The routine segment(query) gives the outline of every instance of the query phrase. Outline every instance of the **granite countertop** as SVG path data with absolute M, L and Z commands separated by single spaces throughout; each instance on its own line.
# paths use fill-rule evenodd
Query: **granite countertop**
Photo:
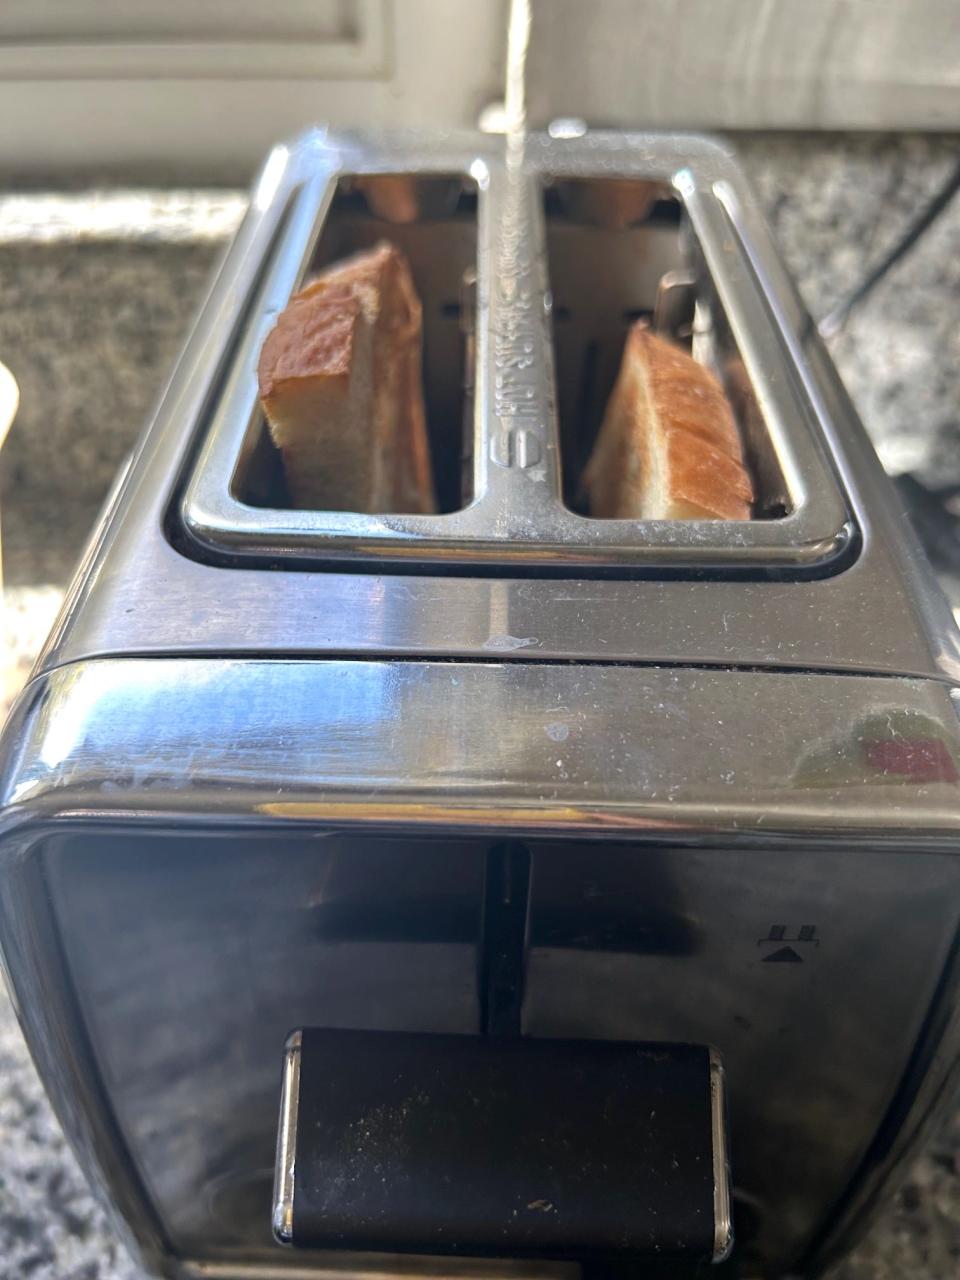
M 22 408 L 0 461 L 0 499 L 6 587 L 3 700 L 21 683 L 59 605 L 71 568 L 112 478 L 133 442 L 176 357 L 214 262 L 243 212 L 244 198 L 239 192 L 103 192 L 0 195 L 0 265 L 5 305 L 0 312 L 0 356 L 20 382 Z M 828 311 L 878 258 L 957 162 L 957 139 L 949 137 L 758 136 L 739 139 L 740 155 L 813 316 Z M 885 464 L 893 473 L 909 470 L 928 483 L 960 482 L 960 326 L 956 319 L 960 285 L 960 203 L 958 199 L 905 261 L 895 268 L 832 345 L 835 358 Z M 141 1276 L 88 1191 L 45 1100 L 5 996 L 0 993 L 0 1277 L 32 1277 L 36 1280 L 131 1280 Z M 932 1139 L 887 1210 L 854 1254 L 831 1273 L 832 1280 L 939 1280 L 960 1273 L 960 1116 L 955 1116 Z

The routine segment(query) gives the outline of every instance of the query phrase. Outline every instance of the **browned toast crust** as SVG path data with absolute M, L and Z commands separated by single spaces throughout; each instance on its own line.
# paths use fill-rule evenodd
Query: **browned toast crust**
M 617 381 L 608 403 L 601 430 L 584 478 L 592 515 L 602 518 L 743 520 L 749 518 L 754 494 L 735 420 L 724 392 L 711 373 L 679 348 L 652 333 L 639 322 L 629 331 Z

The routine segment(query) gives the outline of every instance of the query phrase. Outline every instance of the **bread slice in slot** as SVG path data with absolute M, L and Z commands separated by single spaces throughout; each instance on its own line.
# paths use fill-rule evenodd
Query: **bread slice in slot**
M 404 175 L 373 175 L 355 179 L 355 188 L 362 192 L 372 214 L 391 223 L 404 225 L 416 222 L 421 215 L 421 203 L 416 181 L 411 177 Z
M 610 230 L 622 231 L 646 218 L 658 199 L 669 198 L 670 189 L 659 182 L 634 179 L 579 180 L 560 186 L 560 200 L 573 218 Z
M 640 321 L 629 330 L 618 376 L 583 480 L 591 515 L 600 518 L 682 520 L 701 519 L 744 520 L 750 517 L 754 493 L 731 408 L 719 383 L 706 368 L 668 341 L 651 333 Z
M 407 261 L 394 245 L 385 242 L 330 267 L 293 296 L 262 347 L 258 368 L 259 391 L 272 439 L 281 454 L 288 491 L 294 507 L 317 510 L 341 510 L 374 513 L 429 513 L 435 509 L 422 383 L 422 312 Z

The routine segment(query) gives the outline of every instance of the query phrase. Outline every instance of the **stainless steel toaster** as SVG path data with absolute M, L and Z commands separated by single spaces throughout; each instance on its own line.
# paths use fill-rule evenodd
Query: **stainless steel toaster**
M 955 625 L 726 147 L 694 136 L 596 133 L 576 137 L 313 133 L 271 153 L 157 414 L 103 514 L 43 655 L 5 730 L 0 759 L 0 927 L 6 975 L 31 1049 L 68 1137 L 147 1266 L 169 1277 L 610 1273 L 610 1267 L 726 1266 L 744 1275 L 812 1274 L 848 1243 L 949 1094 L 960 1056 L 957 943 L 960 902 L 960 662 Z M 440 512 L 429 516 L 293 510 L 257 399 L 256 356 L 280 308 L 315 267 L 387 237 L 407 253 L 423 303 L 426 401 Z M 746 522 L 595 520 L 582 509 L 579 484 L 629 324 L 639 316 L 688 347 L 728 385 L 758 492 Z M 421 216 L 394 226 L 371 211 L 357 177 L 412 175 Z M 591 218 L 591 196 L 612 180 L 653 184 L 647 213 L 623 227 Z

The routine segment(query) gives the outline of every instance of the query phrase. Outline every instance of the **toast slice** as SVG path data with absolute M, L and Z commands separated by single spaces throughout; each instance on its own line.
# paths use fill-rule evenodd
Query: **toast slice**
M 417 221 L 421 214 L 420 203 L 416 181 L 411 177 L 403 175 L 375 175 L 356 179 L 354 185 L 364 196 L 371 213 L 378 217 L 395 224 L 408 224 Z
M 695 519 L 748 520 L 754 495 L 751 479 L 744 465 L 742 447 L 732 411 L 720 385 L 708 370 L 669 342 L 650 333 L 641 322 L 630 327 L 620 369 L 584 479 L 591 515 L 601 518 L 686 520 Z
M 669 196 L 669 189 L 657 182 L 641 180 L 604 178 L 596 181 L 576 182 L 565 189 L 561 186 L 562 198 L 574 218 L 611 230 L 622 231 L 645 218 L 656 201 L 664 195 Z
M 305 509 L 390 513 L 427 513 L 435 510 L 422 387 L 422 313 L 407 261 L 397 248 L 384 242 L 326 270 L 291 299 L 262 347 L 258 368 L 260 396 L 273 441 L 281 453 L 288 490 L 294 506 Z

